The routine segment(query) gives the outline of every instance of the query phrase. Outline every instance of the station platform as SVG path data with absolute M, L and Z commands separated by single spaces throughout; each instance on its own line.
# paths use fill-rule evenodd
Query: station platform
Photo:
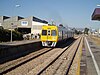
M 37 39 L 33 40 L 26 40 L 18 41 L 6 42 L 0 43 L 0 46 L 8 45 L 9 46 L 19 45 L 31 43 L 40 41 L 40 39 Z
M 88 36 L 86 38 L 88 43 L 88 47 L 86 41 L 84 38 L 84 45 L 82 53 L 82 57 L 80 65 L 80 69 L 81 67 L 80 72 L 81 74 L 79 75 L 99 75 L 100 73 L 100 57 L 99 59 L 100 55 L 100 46 L 95 43 L 95 41 Z M 90 49 L 88 48 L 89 45 Z
M 13 60 L 12 59 L 20 57 L 28 54 L 32 52 L 40 49 L 41 47 L 41 43 L 39 39 L 35 39 L 33 40 L 26 40 L 18 41 L 8 42 L 0 43 L 0 63 L 3 63 L 9 60 Z

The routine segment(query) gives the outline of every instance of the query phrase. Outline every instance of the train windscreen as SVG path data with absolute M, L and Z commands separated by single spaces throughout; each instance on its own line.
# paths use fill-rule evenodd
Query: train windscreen
M 57 35 L 56 30 L 52 30 L 51 33 L 52 36 L 56 36 Z
M 42 30 L 42 35 L 47 35 L 47 30 Z

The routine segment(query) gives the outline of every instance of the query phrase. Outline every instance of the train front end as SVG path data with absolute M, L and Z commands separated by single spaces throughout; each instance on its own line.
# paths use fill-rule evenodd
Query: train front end
M 58 30 L 57 26 L 42 26 L 41 37 L 42 46 L 51 47 L 55 47 L 58 40 Z

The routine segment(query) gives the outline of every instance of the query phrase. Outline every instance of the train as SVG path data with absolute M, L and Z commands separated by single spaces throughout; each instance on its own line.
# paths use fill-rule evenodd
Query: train
M 41 35 L 40 41 L 41 39 L 42 46 L 49 47 L 55 47 L 57 45 L 58 41 L 61 41 L 65 39 L 72 38 L 74 37 L 74 33 L 73 30 L 69 30 L 69 29 L 63 26 L 49 25 L 47 26 L 42 26 Z

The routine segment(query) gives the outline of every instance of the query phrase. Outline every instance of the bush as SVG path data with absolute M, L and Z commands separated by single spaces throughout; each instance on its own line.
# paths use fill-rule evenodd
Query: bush
M 1 27 L 0 25 L 0 29 L 3 29 L 2 25 Z
M 19 32 L 18 31 L 14 31 L 12 32 L 13 40 L 22 40 L 23 39 L 23 35 Z
M 6 29 L 0 29 L 0 40 L 1 42 L 5 42 L 10 41 L 11 37 L 11 31 Z M 15 40 L 23 40 L 22 34 L 16 31 L 12 31 L 12 38 L 13 42 Z

